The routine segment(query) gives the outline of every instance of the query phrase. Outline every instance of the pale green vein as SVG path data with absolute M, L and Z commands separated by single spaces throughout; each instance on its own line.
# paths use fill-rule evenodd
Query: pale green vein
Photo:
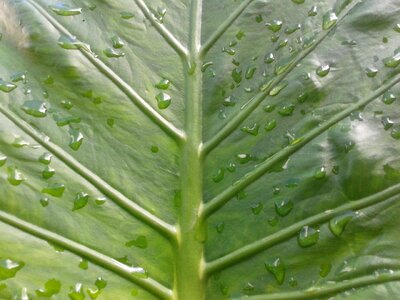
M 233 300 L 245 299 L 248 300 L 285 300 L 310 299 L 326 297 L 335 295 L 348 290 L 352 290 L 356 288 L 384 283 L 394 281 L 400 281 L 400 271 L 391 271 L 393 272 L 381 273 L 372 275 L 364 276 L 341 282 L 333 282 L 324 285 L 312 287 L 306 290 L 289 292 L 275 293 L 265 295 L 261 295 L 247 296 L 239 298 L 234 298 Z
M 173 36 L 171 32 L 167 30 L 165 26 L 164 26 L 156 19 L 154 15 L 147 6 L 143 0 L 135 0 L 136 3 L 139 7 L 142 12 L 155 28 L 159 33 L 165 40 L 178 54 L 182 59 L 186 59 L 188 54 L 188 50 Z
M 0 211 L 0 221 L 19 229 L 29 234 L 57 245 L 71 252 L 83 257 L 100 266 L 127 279 L 150 292 L 151 293 L 163 299 L 172 299 L 172 291 L 152 278 L 143 278 L 143 268 L 135 268 L 124 264 L 102 253 L 55 233 L 25 221 L 5 212 Z
M 342 111 L 309 132 L 302 137 L 296 140 L 296 143 L 292 144 L 278 152 L 258 165 L 254 170 L 248 173 L 228 188 L 204 205 L 204 216 L 207 217 L 227 203 L 233 197 L 239 192 L 254 182 L 271 169 L 275 164 L 284 160 L 314 139 L 325 132 L 331 127 L 355 111 L 365 106 L 384 93 L 400 81 L 400 75 L 397 75 L 374 92 L 372 95 L 365 99 L 361 100 Z
M 305 226 L 309 226 L 326 222 L 332 218 L 344 212 L 357 210 L 371 206 L 400 195 L 400 183 L 387 189 L 370 196 L 361 199 L 323 212 L 305 219 L 290 226 L 266 237 L 254 242 L 206 264 L 206 269 L 208 275 L 224 269 L 247 259 L 252 256 L 273 246 L 283 242 L 293 237 Z
M 201 48 L 200 53 L 200 57 L 204 57 L 211 48 L 220 38 L 233 23 L 244 11 L 254 0 L 246 0 L 241 3 L 234 11 L 217 29 L 208 39 L 203 45 Z
M 204 143 L 203 150 L 204 154 L 209 153 L 230 135 L 259 105 L 269 94 L 272 90 L 282 82 L 300 62 L 304 59 L 334 30 L 344 19 L 349 13 L 360 1 L 357 1 L 353 4 L 348 6 L 341 14 L 337 23 L 328 30 L 323 31 L 317 36 L 313 45 L 301 51 L 298 56 L 294 59 L 284 72 L 275 78 L 264 91 L 262 91 L 249 100 L 246 104 L 241 107 L 240 111 L 227 122 L 224 127 L 220 130 L 208 141 Z
M 74 158 L 60 147 L 50 142 L 49 138 L 39 133 L 24 121 L 17 116 L 6 109 L 2 106 L 0 106 L 0 112 L 18 127 L 46 149 L 53 154 L 74 171 L 89 182 L 106 196 L 108 197 L 127 212 L 134 216 L 153 228 L 158 232 L 170 239 L 175 239 L 176 231 L 175 227 L 165 222 L 135 203 L 113 187 Z
M 144 99 L 126 82 L 109 67 L 107 65 L 94 55 L 83 49 L 79 49 L 82 54 L 101 72 L 121 90 L 136 106 L 166 133 L 170 136 L 178 140 L 184 139 L 184 133 L 179 129 L 174 126 L 171 122 L 167 120 Z M 70 37 L 74 35 L 70 32 L 38 4 L 31 0 L 26 0 L 32 7 L 61 33 Z

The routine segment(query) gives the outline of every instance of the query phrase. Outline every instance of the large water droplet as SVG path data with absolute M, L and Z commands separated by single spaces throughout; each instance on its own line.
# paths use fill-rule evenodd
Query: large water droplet
M 391 128 L 394 124 L 394 122 L 389 118 L 391 117 L 385 116 L 383 117 L 382 117 L 381 121 L 383 125 L 385 130 L 387 130 Z
M 12 259 L 3 259 L 5 260 L 0 260 L 0 281 L 15 277 L 16 273 L 24 267 L 24 263 L 11 260 Z
M 259 132 L 260 125 L 257 123 L 255 123 L 251 125 L 246 125 L 241 128 L 241 132 L 242 131 L 246 133 L 250 134 L 254 136 L 257 136 Z
M 166 90 L 168 89 L 170 85 L 170 81 L 169 80 L 164 78 L 165 79 L 160 80 L 160 82 L 158 82 L 155 86 L 157 89 Z
M 390 105 L 391 104 L 396 100 L 396 96 L 392 93 L 389 91 L 385 93 L 384 94 L 382 98 L 382 102 L 386 104 L 386 105 Z
M 28 101 L 25 101 L 23 105 L 21 107 L 22 110 L 29 115 L 40 118 L 46 117 L 47 113 L 47 104 L 44 102 L 37 100 L 32 100 Z
M 72 16 L 81 14 L 82 10 L 82 8 L 74 7 L 70 7 L 69 5 L 62 3 L 58 3 L 54 5 L 50 5 L 49 8 L 57 14 L 61 16 Z
M 280 108 L 278 112 L 281 116 L 290 116 L 292 115 L 295 108 L 295 105 L 291 103 L 290 104 L 286 104 L 281 107 Z
M 265 63 L 270 64 L 274 62 L 275 61 L 275 57 L 273 53 L 267 53 L 265 56 L 264 61 Z
M 69 291 L 68 295 L 71 300 L 84 300 L 85 298 L 85 296 L 82 283 L 76 283 L 75 286 L 70 288 L 70 293 Z
M 7 168 L 7 171 L 8 175 L 7 179 L 11 185 L 17 186 L 21 184 L 25 179 L 23 175 L 18 169 L 18 168 L 14 166 L 11 166 Z
M 355 215 L 355 213 L 353 212 L 347 212 L 330 220 L 329 224 L 329 228 L 332 233 L 333 234 L 338 237 L 340 237 L 344 231 L 347 225 Z
M 15 89 L 18 86 L 11 82 L 3 81 L 1 78 L 0 80 L 0 90 L 4 92 L 8 93 Z
M 321 77 L 325 77 L 330 71 L 330 66 L 327 64 L 326 64 L 319 66 L 316 70 L 316 74 Z
M 312 6 L 308 12 L 308 16 L 313 17 L 311 16 L 316 16 L 318 12 L 318 10 L 317 6 Z
M 283 22 L 279 20 L 274 20 L 269 23 L 266 23 L 267 28 L 272 31 L 275 32 L 277 32 L 282 28 Z
M 269 93 L 270 96 L 275 96 L 279 94 L 284 88 L 288 86 L 288 81 L 285 81 L 285 80 L 281 82 L 273 88 L 271 90 Z
M 46 194 L 48 194 L 55 197 L 62 197 L 65 190 L 65 185 L 63 184 L 57 183 L 53 183 L 51 184 L 50 184 L 45 188 L 42 189 L 42 192 Z
M 366 73 L 368 77 L 372 78 L 376 76 L 378 72 L 378 69 L 374 67 L 367 67 L 365 70 Z
M 256 71 L 256 67 L 248 67 L 245 74 L 245 78 L 248 80 L 252 79 Z
M 338 19 L 336 15 L 333 11 L 328 11 L 323 17 L 323 24 L 322 26 L 324 30 L 327 30 L 331 28 L 336 24 Z
M 112 37 L 111 40 L 114 48 L 118 49 L 123 47 L 125 44 L 123 40 L 118 36 L 117 37 L 116 35 Z
M 285 271 L 285 266 L 280 258 L 278 257 L 279 258 L 274 258 L 266 262 L 265 261 L 265 266 L 268 271 L 274 276 L 276 280 L 279 285 L 283 284 L 285 277 L 286 269 Z
M 83 192 L 79 192 L 75 197 L 73 206 L 72 211 L 75 211 L 80 209 L 86 206 L 89 200 L 89 196 L 87 193 Z
M 101 290 L 102 289 L 103 289 L 107 286 L 107 282 L 104 278 L 100 277 L 98 277 L 95 282 L 96 287 Z
M 232 74 L 232 78 L 238 85 L 242 80 L 242 70 L 237 68 L 235 68 L 234 70 L 233 68 Z
M 50 153 L 46 152 L 42 154 L 38 159 L 39 162 L 43 164 L 48 165 L 52 162 L 51 161 L 53 155 Z
M 275 201 L 275 209 L 278 215 L 282 217 L 287 216 L 292 210 L 294 205 L 292 201 L 288 199 L 281 199 L 283 200 L 279 200 Z
M 400 51 L 393 56 L 386 58 L 383 60 L 386 67 L 395 68 L 400 64 Z M 0 88 L 1 90 L 1 86 L 0 84 Z
M 55 174 L 55 169 L 51 168 L 50 166 L 46 166 L 44 170 L 42 172 L 42 178 L 47 179 L 48 179 L 54 176 Z
M 264 128 L 264 130 L 268 132 L 272 130 L 276 127 L 277 124 L 275 119 L 271 119 L 273 120 L 269 120 L 266 124 Z
M 59 280 L 55 279 L 51 279 L 47 281 L 44 286 L 44 289 L 38 289 L 35 291 L 38 297 L 42 297 L 49 298 L 59 293 L 61 289 L 61 283 Z
M 315 170 L 314 177 L 316 179 L 324 179 L 326 176 L 326 170 L 325 166 L 322 166 L 320 167 Z
M 119 50 L 118 50 L 111 48 L 106 48 L 103 52 L 107 57 L 112 58 L 119 58 L 125 56 L 125 53 Z
M 77 129 L 71 128 L 69 130 L 70 137 L 70 141 L 69 146 L 72 150 L 77 151 L 81 147 L 83 140 L 83 136 L 81 132 Z
M 136 238 L 136 239 L 126 242 L 125 245 L 128 247 L 132 247 L 132 246 L 143 249 L 146 249 L 148 246 L 147 238 L 145 236 L 141 235 Z
M 315 229 L 312 227 L 308 226 L 304 226 L 299 233 L 297 240 L 299 245 L 304 248 L 306 247 L 310 247 L 314 245 L 318 242 L 319 238 L 319 230 Z
M 169 107 L 171 103 L 171 96 L 163 92 L 160 92 L 156 97 L 157 102 L 158 104 L 158 108 L 161 109 L 165 109 Z

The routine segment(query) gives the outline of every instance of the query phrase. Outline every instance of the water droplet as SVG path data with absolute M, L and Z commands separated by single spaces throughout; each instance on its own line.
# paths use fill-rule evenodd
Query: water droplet
M 61 104 L 65 109 L 70 110 L 73 106 L 72 102 L 68 100 L 65 100 L 61 101 Z
M 38 159 L 39 162 L 43 164 L 48 165 L 52 162 L 51 161 L 53 155 L 51 153 L 45 152 L 47 153 L 43 153 Z
M 385 130 L 387 130 L 391 128 L 394 124 L 394 122 L 389 118 L 391 117 L 385 116 L 383 117 L 382 117 L 381 121 L 383 125 Z
M 195 62 L 191 61 L 189 61 L 187 65 L 187 72 L 189 75 L 193 75 L 195 73 L 197 66 L 197 64 Z
M 292 0 L 293 3 L 300 4 L 302 4 L 306 1 L 304 0 Z
M 249 154 L 245 154 L 241 153 L 242 154 L 237 154 L 236 157 L 237 161 L 241 164 L 245 164 L 247 163 L 251 160 L 251 156 Z
M 239 30 L 236 34 L 237 35 L 235 35 L 238 40 L 241 40 L 245 35 L 245 33 L 243 31 Z
M 118 36 L 114 35 L 111 39 L 113 47 L 117 49 L 122 48 L 125 44 L 123 40 Z
M 145 236 L 141 235 L 136 238 L 136 239 L 129 241 L 125 243 L 125 246 L 130 247 L 134 246 L 138 248 L 145 249 L 149 246 L 148 245 L 147 238 Z
M 0 167 L 4 166 L 7 161 L 7 156 L 3 154 L 0 152 Z
M 325 77 L 330 71 L 330 66 L 327 64 L 326 64 L 319 66 L 316 70 L 316 74 L 321 77 Z
M 330 273 L 332 266 L 330 263 L 322 263 L 320 266 L 320 270 L 319 275 L 323 278 L 324 278 Z
M 238 85 L 242 80 L 242 70 L 237 68 L 235 68 L 234 70 L 233 68 L 232 74 L 232 78 Z
M 249 282 L 248 281 L 246 285 L 243 289 L 243 292 L 246 294 L 248 294 L 254 291 L 254 287 L 253 284 L 252 284 Z
M 17 148 L 21 148 L 29 145 L 29 142 L 28 142 L 21 137 L 16 137 L 12 143 L 12 147 L 13 146 Z
M 273 105 L 269 104 L 269 105 L 264 106 L 263 110 L 266 112 L 270 113 L 271 112 L 275 110 L 276 106 L 277 105 Z
M 53 118 L 56 122 L 57 126 L 61 126 L 60 127 L 68 125 L 75 123 L 80 123 L 81 121 L 80 117 L 76 117 L 71 115 L 63 115 L 59 113 L 55 113 L 53 116 Z
M 317 6 L 312 6 L 308 12 L 308 16 L 313 17 L 311 16 L 316 16 L 318 12 L 318 10 Z
M 287 46 L 289 40 L 288 39 L 285 39 L 281 40 L 276 48 L 276 50 L 278 50 Z
M 164 19 L 165 16 L 167 11 L 166 8 L 162 7 L 157 7 L 157 12 L 155 16 L 156 20 L 157 20 L 161 23 L 163 23 Z
M 82 258 L 80 261 L 79 265 L 77 266 L 80 268 L 84 270 L 87 270 L 88 268 L 88 262 L 87 260 Z
M 376 76 L 378 72 L 378 69 L 374 67 L 367 67 L 365 70 L 366 73 L 368 77 L 372 78 Z
M 76 37 L 72 36 L 61 35 L 57 42 L 60 47 L 64 49 L 73 50 L 75 50 L 81 48 L 84 44 L 76 39 Z
M 28 82 L 27 81 L 26 79 L 27 71 L 21 71 L 19 72 L 15 72 L 15 73 L 11 75 L 11 81 L 13 82 L 17 82 L 22 81 L 24 83 Z
M 285 271 L 285 266 L 282 261 L 281 258 L 277 257 L 265 262 L 265 268 L 274 276 L 276 280 L 279 285 L 283 284 L 285 277 L 286 269 Z
M 400 64 L 400 52 L 399 52 L 395 54 L 396 55 L 384 59 L 383 61 L 386 67 L 395 68 Z M 1 81 L 0 83 L 0 90 L 1 88 Z
M 275 208 L 276 212 L 279 216 L 284 217 L 288 215 L 292 210 L 294 206 L 293 202 L 292 201 L 287 199 L 282 199 L 284 200 L 276 200 L 275 203 Z
M 291 103 L 289 104 L 287 104 L 279 108 L 278 113 L 282 116 L 290 116 L 292 115 L 295 108 L 295 105 Z
M 394 94 L 389 91 L 385 93 L 382 98 L 382 102 L 387 105 L 390 105 L 391 104 L 396 100 L 396 96 Z
M 96 288 L 88 288 L 87 291 L 87 293 L 91 299 L 97 299 L 100 294 L 101 294 L 101 290 Z
M 323 24 L 322 26 L 324 30 L 327 30 L 331 28 L 336 24 L 338 19 L 336 15 L 333 11 L 328 11 L 323 17 Z
M 288 34 L 289 35 L 301 29 L 301 24 L 296 24 L 295 26 L 291 27 L 287 27 L 285 30 L 285 34 Z
M 130 19 L 134 17 L 134 14 L 130 12 L 126 11 L 122 11 L 121 13 L 120 11 L 120 15 L 122 19 Z
M 9 166 L 7 169 L 8 175 L 7 179 L 11 185 L 17 186 L 21 184 L 25 179 L 23 175 L 18 169 L 17 167 L 13 166 Z
M 47 113 L 47 104 L 44 102 L 36 100 L 31 100 L 29 101 L 25 101 L 21 108 L 26 114 L 36 117 L 41 118 L 46 117 Z
M 233 96 L 228 96 L 230 97 L 225 98 L 222 104 L 225 106 L 235 106 L 238 101 L 238 99 L 237 98 Z
M 0 90 L 7 93 L 11 92 L 13 90 L 18 86 L 16 85 L 15 84 L 10 82 L 4 81 L 0 79 Z
M 389 41 L 388 37 L 384 36 L 382 39 L 383 44 L 384 43 L 388 43 Z
M 86 206 L 88 202 L 89 198 L 89 196 L 87 193 L 83 192 L 78 192 L 80 193 L 76 194 L 74 201 L 74 205 L 73 206 L 72 211 L 75 211 L 80 209 Z
M 65 186 L 64 184 L 56 183 L 51 183 L 53 184 L 49 184 L 47 187 L 42 189 L 42 192 L 46 194 L 48 194 L 55 197 L 62 197 L 65 190 Z
M 392 139 L 393 137 L 394 139 L 399 140 L 400 138 L 400 126 L 396 126 L 398 127 L 394 127 L 391 132 Z
M 201 71 L 204 72 L 206 71 L 208 67 L 212 66 L 214 63 L 211 61 L 207 61 L 209 62 L 205 62 L 202 66 Z
M 245 74 L 245 78 L 248 80 L 252 79 L 255 73 L 257 68 L 255 67 L 248 67 Z
M 277 216 L 275 216 L 269 219 L 268 220 L 268 224 L 273 227 L 275 227 L 279 222 L 279 220 Z
M 261 23 L 263 20 L 263 18 L 261 14 L 258 14 L 255 19 L 257 23 Z
M 288 86 L 288 81 L 285 81 L 285 80 L 281 82 L 272 89 L 271 90 L 269 93 L 270 96 L 275 96 L 279 94 L 282 90 Z
M 83 300 L 85 299 L 85 295 L 83 290 L 83 286 L 82 283 L 76 283 L 74 287 L 70 287 L 70 291 L 68 294 L 69 298 L 72 300 Z
M 95 204 L 100 206 L 105 204 L 107 200 L 106 197 L 102 196 L 98 197 L 95 199 Z
M 232 162 L 231 161 L 227 167 L 227 170 L 232 173 L 236 171 L 236 164 Z
M 49 199 L 46 197 L 42 197 L 39 201 L 42 207 L 47 207 L 49 204 Z
M 11 260 L 12 259 L 3 259 L 5 260 L 0 260 L 0 281 L 15 277 L 16 273 L 24 267 L 24 263 Z
M 169 107 L 171 103 L 171 96 L 163 92 L 160 92 L 156 97 L 157 102 L 158 104 L 158 108 L 161 109 L 165 109 Z
M 273 53 L 269 53 L 265 55 L 264 61 L 265 63 L 270 64 L 274 62 L 275 61 L 275 57 Z
M 344 231 L 347 225 L 355 215 L 355 213 L 353 212 L 347 212 L 339 216 L 332 218 L 329 223 L 329 228 L 333 235 L 337 236 L 335 237 L 340 237 Z
M 240 130 L 246 133 L 250 134 L 254 136 L 257 136 L 259 132 L 260 125 L 256 123 L 253 123 L 255 124 L 243 126 Z
M 54 176 L 55 173 L 55 169 L 52 168 L 48 166 L 46 166 L 44 170 L 42 172 L 42 178 L 44 179 L 48 179 Z
M 271 119 L 273 120 L 268 121 L 264 128 L 264 130 L 268 132 L 272 130 L 276 127 L 277 124 L 275 119 Z
M 50 5 L 49 7 L 52 11 L 61 16 L 72 16 L 81 14 L 82 10 L 82 8 L 74 7 L 70 7 L 69 5 L 62 3 L 58 3 L 54 5 Z
M 100 277 L 98 277 L 95 282 L 96 287 L 101 290 L 102 289 L 103 289 L 107 286 L 107 282 L 104 278 Z
M 223 180 L 224 178 L 225 170 L 222 168 L 220 168 L 213 176 L 212 178 L 214 182 L 218 183 L 219 182 Z
M 293 277 L 292 276 L 289 280 L 289 286 L 292 287 L 297 287 L 298 285 L 298 281 Z
M 315 229 L 312 227 L 308 226 L 304 226 L 299 233 L 297 240 L 299 245 L 304 248 L 306 247 L 310 247 L 314 245 L 318 242 L 319 238 L 319 230 Z
M 223 222 L 219 223 L 215 226 L 216 228 L 217 233 L 221 234 L 224 230 L 225 226 L 225 224 L 226 223 Z
M 159 151 L 159 147 L 155 145 L 152 145 L 150 148 L 151 152 L 154 153 L 158 153 Z
M 262 203 L 258 202 L 259 203 L 252 204 L 251 207 L 252 212 L 254 215 L 258 215 L 262 212 L 263 208 L 264 207 Z
M 111 48 L 106 48 L 103 52 L 107 57 L 112 58 L 119 58 L 125 56 L 125 53 L 119 50 L 118 50 Z
M 61 283 L 59 280 L 55 279 L 51 279 L 47 281 L 44 286 L 44 289 L 38 289 L 35 291 L 38 297 L 42 297 L 49 298 L 59 293 L 61 289 Z
M 277 32 L 280 30 L 283 24 L 283 22 L 279 20 L 273 20 L 272 22 L 268 23 L 266 23 L 267 28 L 272 31 L 276 33 Z
M 222 50 L 222 52 L 226 53 L 232 56 L 235 55 L 236 51 L 232 48 L 227 47 L 223 47 Z
M 326 170 L 325 166 L 320 166 L 322 167 L 317 168 L 314 173 L 314 178 L 317 179 L 324 179 L 326 176 Z
M 169 80 L 164 78 L 165 79 L 159 80 L 161 81 L 154 86 L 158 89 L 165 90 L 167 90 L 170 86 L 170 82 Z
M 83 141 L 83 137 L 82 133 L 78 130 L 73 128 L 70 128 L 69 131 L 70 137 L 70 141 L 69 146 L 72 150 L 77 151 L 81 146 Z

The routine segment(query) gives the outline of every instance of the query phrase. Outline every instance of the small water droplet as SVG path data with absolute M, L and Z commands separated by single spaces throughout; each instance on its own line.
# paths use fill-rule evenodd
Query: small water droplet
M 293 3 L 300 4 L 302 4 L 306 1 L 304 0 L 292 0 Z
M 151 152 L 154 153 L 158 153 L 159 151 L 159 147 L 155 145 L 152 145 L 150 148 Z
M 157 11 L 155 15 L 156 20 L 157 20 L 161 23 L 163 23 L 164 19 L 165 16 L 167 11 L 166 8 L 162 7 L 157 7 Z
M 89 200 L 89 196 L 87 193 L 83 192 L 79 192 L 75 197 L 73 206 L 72 211 L 75 211 L 80 209 L 86 206 Z
M 105 204 L 107 200 L 106 197 L 102 196 L 100 196 L 95 199 L 95 204 L 100 206 Z
M 197 66 L 197 64 L 195 62 L 191 61 L 189 61 L 187 65 L 187 72 L 189 75 L 193 75 L 195 73 Z
M 387 130 L 391 128 L 394 124 L 394 122 L 389 118 L 391 117 L 385 116 L 381 118 L 381 121 L 383 125 L 385 130 Z
M 275 61 L 275 57 L 273 53 L 267 53 L 265 56 L 264 61 L 266 64 L 270 64 L 274 62 Z
M 242 70 L 237 68 L 235 68 L 234 70 L 233 68 L 232 74 L 232 78 L 238 85 L 242 80 Z
M 217 232 L 217 233 L 221 234 L 224 230 L 225 226 L 225 223 L 223 222 L 218 223 L 215 227 Z
M 163 92 L 160 92 L 156 97 L 157 102 L 158 104 L 158 108 L 161 109 L 165 109 L 169 107 L 171 103 L 171 96 Z
M 238 101 L 238 99 L 237 98 L 233 96 L 230 96 L 225 98 L 222 104 L 225 106 L 235 106 Z
M 38 297 L 42 297 L 49 298 L 59 293 L 61 289 L 61 283 L 59 280 L 55 279 L 51 279 L 47 281 L 44 286 L 44 289 L 39 289 L 35 290 L 35 292 Z
M 70 137 L 70 141 L 69 146 L 72 150 L 77 151 L 81 147 L 83 140 L 84 139 L 82 134 L 79 130 L 72 128 L 70 128 L 69 131 Z
M 339 216 L 332 218 L 329 223 L 329 228 L 333 235 L 337 236 L 335 237 L 340 237 L 344 231 L 347 225 L 352 219 L 355 215 L 355 213 L 353 212 L 347 212 Z
M 281 40 L 276 48 L 276 50 L 278 50 L 287 46 L 289 40 L 288 39 L 285 39 Z
M 248 154 L 240 153 L 242 154 L 237 154 L 236 157 L 237 161 L 241 164 L 245 164 L 249 162 L 251 160 L 251 156 Z
M 112 118 L 108 118 L 106 121 L 107 125 L 112 128 L 113 128 L 115 124 L 115 120 Z
M 50 184 L 45 188 L 42 189 L 42 192 L 58 198 L 62 197 L 65 190 L 65 185 L 63 184 L 57 183 L 53 183 L 51 184 Z
M 277 105 L 273 105 L 269 104 L 269 105 L 264 106 L 263 110 L 266 112 L 270 113 L 271 112 L 275 110 L 276 106 Z
M 285 34 L 288 34 L 289 35 L 301 29 L 301 24 L 296 24 L 295 26 L 291 27 L 287 27 L 285 30 Z
M 271 90 L 269 93 L 270 96 L 275 96 L 279 94 L 282 90 L 288 86 L 288 81 L 285 81 L 285 80 L 281 82 L 273 88 Z
M 291 200 L 287 199 L 283 199 L 281 200 L 276 200 L 275 203 L 275 208 L 276 212 L 279 216 L 284 217 L 288 215 L 292 210 L 294 206 L 293 202 Z
M 400 126 L 397 126 L 393 128 L 391 132 L 391 137 L 397 140 L 399 140 L 400 138 Z
M 120 11 L 120 15 L 122 19 L 130 19 L 134 17 L 134 14 L 130 12 L 126 11 L 122 11 L 121 13 Z
M 264 207 L 262 203 L 258 202 L 259 203 L 252 204 L 251 207 L 252 212 L 254 215 L 258 215 L 262 212 L 263 208 Z
M 232 48 L 227 47 L 223 47 L 222 50 L 222 52 L 226 53 L 232 56 L 235 55 L 236 51 Z
M 46 197 L 42 197 L 39 201 L 42 207 L 47 207 L 49 204 L 49 199 Z
M 298 285 L 298 281 L 293 277 L 292 276 L 289 280 L 289 286 L 292 287 L 297 287 Z
M 207 61 L 209 62 L 205 62 L 202 66 L 201 71 L 204 72 L 206 71 L 208 67 L 212 66 L 214 63 L 211 61 Z
M 218 183 L 219 182 L 223 180 L 224 178 L 225 170 L 222 168 L 220 168 L 213 176 L 212 178 L 214 182 Z
M 249 282 L 248 281 L 246 285 L 243 289 L 243 292 L 246 294 L 248 294 L 254 291 L 254 287 L 253 284 L 252 284 Z
M 396 99 L 396 96 L 392 93 L 389 91 L 385 93 L 384 94 L 382 98 L 382 102 L 387 105 L 389 105 L 393 103 Z
M 87 270 L 88 268 L 88 262 L 87 260 L 82 258 L 80 261 L 79 265 L 77 266 L 80 268 L 84 270 Z
M 317 168 L 314 173 L 314 178 L 317 179 L 324 179 L 326 176 L 326 170 L 325 166 L 320 166 L 322 167 Z
M 112 58 L 119 58 L 125 56 L 125 53 L 119 50 L 118 50 L 111 48 L 106 48 L 103 52 L 107 57 Z
M 268 224 L 273 227 L 275 227 L 279 222 L 279 220 L 277 216 L 275 216 L 269 219 L 268 220 Z
M 91 299 L 97 299 L 100 294 L 101 294 L 101 290 L 96 288 L 88 288 L 87 291 L 87 293 Z
M 285 277 L 286 270 L 285 266 L 282 261 L 281 258 L 277 257 L 265 262 L 265 268 L 274 276 L 276 280 L 279 285 L 283 284 Z
M 170 86 L 170 81 L 167 79 L 164 78 L 154 86 L 158 89 L 165 90 L 167 90 Z
M 65 109 L 69 110 L 73 107 L 73 103 L 71 101 L 67 100 L 63 100 L 62 102 L 61 100 L 61 104 Z
M 304 248 L 313 246 L 314 245 L 318 242 L 319 238 L 319 230 L 315 229 L 312 227 L 308 226 L 304 226 L 299 233 L 297 240 L 299 245 Z
M 62 3 L 58 3 L 54 5 L 50 5 L 49 7 L 52 11 L 61 16 L 72 16 L 81 14 L 82 10 L 82 8 L 74 7 L 72 7 L 66 4 Z
M 15 83 L 4 81 L 1 79 L 0 80 L 0 90 L 4 92 L 8 93 L 12 91 L 16 88 L 17 88 L 17 85 L 13 84 Z
M 125 44 L 123 40 L 118 36 L 114 35 L 111 39 L 113 47 L 117 49 L 122 48 Z
M 46 166 L 44 170 L 42 172 L 42 178 L 44 179 L 48 179 L 54 176 L 55 173 L 55 169 L 52 168 L 48 166 Z
M 236 164 L 232 162 L 231 161 L 227 167 L 227 170 L 232 173 L 236 171 Z
M 251 67 L 249 66 L 246 71 L 245 76 L 246 79 L 248 80 L 252 79 L 255 73 L 257 68 L 255 67 Z
M 332 266 L 330 263 L 322 263 L 320 266 L 320 270 L 319 275 L 323 278 L 324 278 L 330 273 Z
M 246 34 L 242 31 L 240 30 L 236 33 L 235 37 L 239 40 L 241 40 L 245 35 Z
M 51 163 L 51 160 L 53 156 L 51 153 L 46 152 L 42 154 L 38 159 L 39 162 L 43 164 L 48 165 Z
M 320 66 L 316 69 L 316 74 L 321 77 L 325 77 L 330 71 L 330 66 L 328 64 L 324 64 Z
M 3 154 L 0 152 L 0 167 L 4 166 L 6 164 L 7 160 L 7 156 Z
M 24 267 L 24 263 L 11 260 L 12 259 L 2 259 L 4 260 L 0 260 L 0 281 L 15 277 L 17 272 L 23 268 Z
M 399 33 L 400 33 L 400 23 L 398 23 L 394 25 L 393 30 Z
M 241 128 L 241 132 L 242 131 L 246 133 L 250 134 L 254 136 L 257 136 L 259 132 L 260 125 L 257 123 L 255 123 L 251 125 L 246 125 Z
M 21 108 L 26 114 L 36 117 L 41 118 L 46 117 L 47 113 L 47 104 L 44 102 L 37 100 L 28 100 L 30 101 L 25 101 Z
M 384 64 L 386 67 L 395 68 L 400 64 L 400 52 L 399 52 L 394 55 L 390 57 L 386 58 L 383 60 Z M 1 88 L 1 82 L 0 84 L 0 90 Z
M 69 298 L 72 300 L 84 300 L 85 298 L 85 296 L 82 283 L 76 283 L 74 287 L 70 287 L 70 291 L 68 294 Z
M 99 289 L 101 290 L 105 288 L 107 286 L 107 282 L 104 278 L 100 277 L 98 277 L 95 282 L 95 286 Z
M 282 116 L 291 116 L 293 114 L 295 107 L 295 105 L 291 103 L 289 104 L 283 105 L 283 106 L 279 108 L 278 113 Z
M 257 23 L 261 23 L 263 20 L 263 18 L 261 14 L 258 14 L 255 19 Z
M 378 72 L 378 69 L 374 67 L 367 67 L 365 70 L 366 73 L 368 77 L 372 78 L 376 76 Z
M 133 247 L 133 246 L 138 248 L 145 249 L 149 246 L 148 245 L 147 238 L 145 236 L 141 235 L 136 238 L 136 239 L 129 241 L 125 243 L 125 246 L 129 247 Z
M 276 33 L 277 32 L 282 28 L 283 22 L 279 20 L 274 20 L 269 23 L 266 23 L 267 28 L 272 31 Z
M 27 81 L 26 79 L 27 71 L 18 71 L 20 72 L 15 72 L 15 73 L 11 75 L 11 81 L 13 82 L 17 82 L 21 81 L 25 84 Z
M 13 166 L 9 166 L 7 169 L 8 176 L 7 179 L 11 185 L 17 186 L 21 184 L 25 179 L 23 175 L 18 169 L 17 167 Z
M 326 30 L 330 29 L 336 24 L 338 19 L 336 15 L 333 11 L 328 11 L 323 17 L 323 24 L 322 26 L 324 30 Z
M 318 10 L 317 6 L 312 6 L 308 12 L 308 16 L 312 17 L 317 15 L 318 11 Z
M 275 119 L 271 119 L 273 120 L 269 120 L 266 124 L 264 128 L 264 130 L 268 132 L 272 130 L 276 127 L 277 123 Z
M 28 142 L 21 137 L 16 137 L 12 143 L 12 146 L 17 148 L 21 148 L 29 145 L 29 142 Z

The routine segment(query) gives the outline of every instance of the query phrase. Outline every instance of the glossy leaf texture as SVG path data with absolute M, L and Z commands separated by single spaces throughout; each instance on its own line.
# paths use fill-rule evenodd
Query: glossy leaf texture
M 0 299 L 173 299 L 177 300 L 228 299 L 395 299 L 400 297 L 400 242 L 398 235 L 400 204 L 400 43 L 400 1 L 348 0 L 162 0 L 101 1 L 0 0 Z

